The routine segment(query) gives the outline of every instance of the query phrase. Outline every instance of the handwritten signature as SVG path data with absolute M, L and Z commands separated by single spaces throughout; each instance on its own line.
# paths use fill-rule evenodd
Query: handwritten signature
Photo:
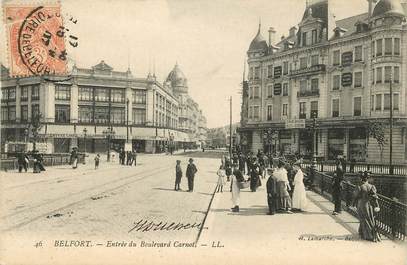
M 156 222 L 142 219 L 137 222 L 134 222 L 133 226 L 132 227 L 128 232 L 129 233 L 135 230 L 136 231 L 140 232 L 159 231 L 171 231 L 180 230 L 195 229 L 193 228 L 199 229 L 202 225 L 202 223 L 183 223 L 177 222 L 179 223 L 173 222 L 162 222 L 164 221 Z

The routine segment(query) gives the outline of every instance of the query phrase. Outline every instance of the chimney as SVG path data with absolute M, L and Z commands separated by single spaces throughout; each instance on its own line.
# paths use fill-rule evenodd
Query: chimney
M 291 27 L 289 31 L 289 35 L 290 37 L 295 36 L 297 31 L 297 27 L 293 26 L 294 27 Z
M 275 34 L 276 32 L 273 27 L 270 27 L 268 31 L 269 33 L 269 46 L 271 46 L 274 42 L 275 44 L 275 40 L 274 37 L 275 39 Z

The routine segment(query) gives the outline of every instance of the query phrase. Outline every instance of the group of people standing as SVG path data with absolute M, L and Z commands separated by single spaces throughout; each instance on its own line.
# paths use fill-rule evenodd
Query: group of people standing
M 194 186 L 194 179 L 196 174 L 198 170 L 192 158 L 189 158 L 189 162 L 186 169 L 186 177 L 188 181 L 188 192 L 193 192 Z M 181 180 L 183 176 L 183 173 L 181 165 L 181 160 L 177 160 L 176 162 L 175 173 L 176 177 L 175 182 L 175 186 L 174 190 L 177 191 L 181 190 L 180 188 Z
M 136 150 L 130 151 L 124 151 L 124 149 L 120 149 L 122 150 L 119 153 L 119 163 L 122 165 L 128 165 L 132 166 L 134 164 L 135 167 L 137 164 L 137 154 Z
M 18 170 L 20 174 L 24 168 L 25 173 L 26 172 L 28 171 L 30 159 L 30 155 L 32 157 L 33 165 L 33 173 L 40 173 L 45 170 L 45 168 L 43 164 L 43 156 L 37 151 L 32 151 L 30 154 L 25 152 L 20 152 L 17 156 L 17 158 Z

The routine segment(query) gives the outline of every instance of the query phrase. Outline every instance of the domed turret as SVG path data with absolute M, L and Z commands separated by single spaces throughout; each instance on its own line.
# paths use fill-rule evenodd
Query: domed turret
M 268 45 L 266 41 L 261 34 L 261 24 L 259 24 L 259 28 L 257 34 L 253 40 L 252 41 L 249 47 L 248 53 L 261 53 L 266 54 L 268 49 Z
M 399 0 L 380 0 L 374 8 L 372 15 L 372 17 L 377 17 L 390 15 L 399 16 L 405 17 L 406 15 L 402 6 Z
M 178 63 L 177 62 L 173 69 L 169 74 L 165 82 L 166 83 L 170 84 L 170 85 L 174 91 L 174 92 L 183 93 L 187 93 L 188 91 L 187 79 L 183 73 L 180 69 L 178 65 Z

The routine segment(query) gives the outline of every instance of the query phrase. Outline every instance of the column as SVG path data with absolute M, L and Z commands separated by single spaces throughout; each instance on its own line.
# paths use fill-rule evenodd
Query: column
M 154 124 L 154 114 L 155 110 L 154 93 L 154 89 L 150 87 L 151 88 L 147 88 L 146 95 L 146 125 L 151 126 L 155 125 Z
M 344 138 L 345 136 L 344 143 L 344 150 L 343 155 L 346 156 L 347 160 L 349 157 L 349 128 L 345 128 L 345 133 Z
M 125 111 L 128 111 L 128 123 L 130 127 L 133 123 L 132 113 L 133 105 L 132 107 L 133 101 L 133 99 L 132 94 L 133 96 L 132 90 L 130 86 L 130 84 L 128 84 L 125 90 L 125 102 L 128 100 L 129 103 L 128 104 L 126 103 L 126 109 L 128 105 L 128 110 Z
M 328 157 L 328 129 L 321 129 L 320 131 L 319 129 L 318 146 L 318 155 L 324 157 L 324 159 L 327 159 Z
M 55 85 L 51 82 L 49 82 L 41 81 L 40 88 L 40 112 L 42 113 L 44 121 L 47 122 L 54 122 L 55 118 Z
M 78 123 L 79 117 L 79 105 L 78 107 L 79 99 L 79 88 L 75 79 L 72 85 L 70 93 L 71 93 L 70 98 L 70 122 L 73 123 Z

